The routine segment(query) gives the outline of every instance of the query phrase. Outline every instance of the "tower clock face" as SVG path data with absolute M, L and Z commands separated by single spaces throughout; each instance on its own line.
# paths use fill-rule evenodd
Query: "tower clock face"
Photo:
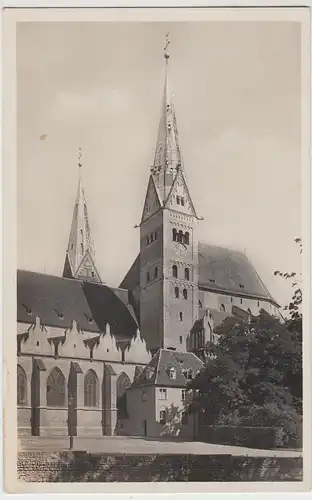
M 185 244 L 181 243 L 174 243 L 174 249 L 177 256 L 178 257 L 185 257 L 187 254 L 187 248 Z

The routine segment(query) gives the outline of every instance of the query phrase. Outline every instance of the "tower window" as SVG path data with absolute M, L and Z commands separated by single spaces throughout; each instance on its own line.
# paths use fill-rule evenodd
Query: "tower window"
M 148 271 L 146 274 L 146 279 L 148 283 L 150 280 L 150 275 Z
M 184 243 L 187 245 L 189 245 L 189 234 L 187 231 L 184 235 Z
M 176 200 L 178 205 L 180 205 L 180 196 L 176 196 Z
M 177 241 L 177 230 L 174 228 L 172 231 L 172 235 L 173 241 Z
M 174 265 L 172 267 L 172 276 L 175 278 L 177 278 L 177 267 L 178 266 Z
M 154 277 L 157 278 L 158 276 L 158 269 L 159 268 L 155 267 L 154 272 Z
M 188 298 L 188 294 L 187 289 L 183 289 L 183 298 L 186 299 Z
M 184 206 L 184 199 L 185 198 L 181 197 L 181 205 Z
M 183 233 L 181 229 L 178 234 L 178 242 L 181 242 L 182 244 L 183 240 Z
M 188 280 L 190 279 L 189 272 L 189 268 L 185 268 L 185 279 Z
M 180 344 L 182 344 L 182 336 L 179 337 Z
M 175 297 L 178 298 L 179 298 L 179 288 L 177 287 L 175 287 Z
M 180 321 L 183 321 L 183 313 L 181 312 L 179 313 Z

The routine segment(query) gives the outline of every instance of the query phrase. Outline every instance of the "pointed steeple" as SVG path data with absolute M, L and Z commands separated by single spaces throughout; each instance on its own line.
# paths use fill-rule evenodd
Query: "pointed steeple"
M 75 202 L 71 227 L 64 267 L 63 277 L 76 278 L 91 281 L 102 282 L 94 262 L 94 248 L 90 228 L 88 216 L 87 204 L 83 187 L 82 178 L 82 167 L 81 158 L 82 156 L 81 149 L 79 149 L 78 159 L 79 177 L 77 194 Z
M 166 43 L 164 55 L 165 61 L 165 83 L 160 122 L 155 153 L 154 162 L 151 171 L 160 199 L 163 204 L 166 200 L 168 195 L 177 171 L 182 170 L 182 160 L 180 151 L 176 117 L 175 111 L 169 88 L 169 64 L 170 56 L 167 49 L 170 43 L 168 38 L 169 34 L 166 34 Z

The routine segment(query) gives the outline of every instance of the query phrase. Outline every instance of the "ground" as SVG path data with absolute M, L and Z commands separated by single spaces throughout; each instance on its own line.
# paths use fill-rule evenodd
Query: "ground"
M 136 437 L 126 437 L 116 436 L 112 437 L 105 436 L 101 437 L 74 437 L 74 450 L 96 453 L 121 454 L 189 454 L 204 455 L 227 454 L 239 456 L 246 455 L 251 456 L 274 457 L 292 457 L 301 456 L 303 452 L 296 450 L 264 450 L 252 449 L 236 446 L 231 446 L 189 441 L 146 438 Z M 19 439 L 19 451 L 61 451 L 69 449 L 69 437 L 50 438 L 42 437 L 28 437 Z

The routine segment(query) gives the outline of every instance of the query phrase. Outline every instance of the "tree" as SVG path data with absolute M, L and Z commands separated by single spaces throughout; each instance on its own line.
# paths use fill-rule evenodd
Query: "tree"
M 190 382 L 189 388 L 194 390 L 194 397 L 188 409 L 192 412 L 200 412 L 206 415 L 205 421 L 209 424 L 252 425 L 280 426 L 284 428 L 285 433 L 289 438 L 292 433 L 298 433 L 298 427 L 300 420 L 296 411 L 296 400 L 286 382 L 288 375 L 293 369 L 293 359 L 298 357 L 298 342 L 293 342 L 292 335 L 286 323 L 282 323 L 277 319 L 262 310 L 258 317 L 253 318 L 250 322 L 233 317 L 229 317 L 215 330 L 219 337 L 218 344 L 210 347 L 214 359 L 209 359 L 205 367 L 194 380 Z

